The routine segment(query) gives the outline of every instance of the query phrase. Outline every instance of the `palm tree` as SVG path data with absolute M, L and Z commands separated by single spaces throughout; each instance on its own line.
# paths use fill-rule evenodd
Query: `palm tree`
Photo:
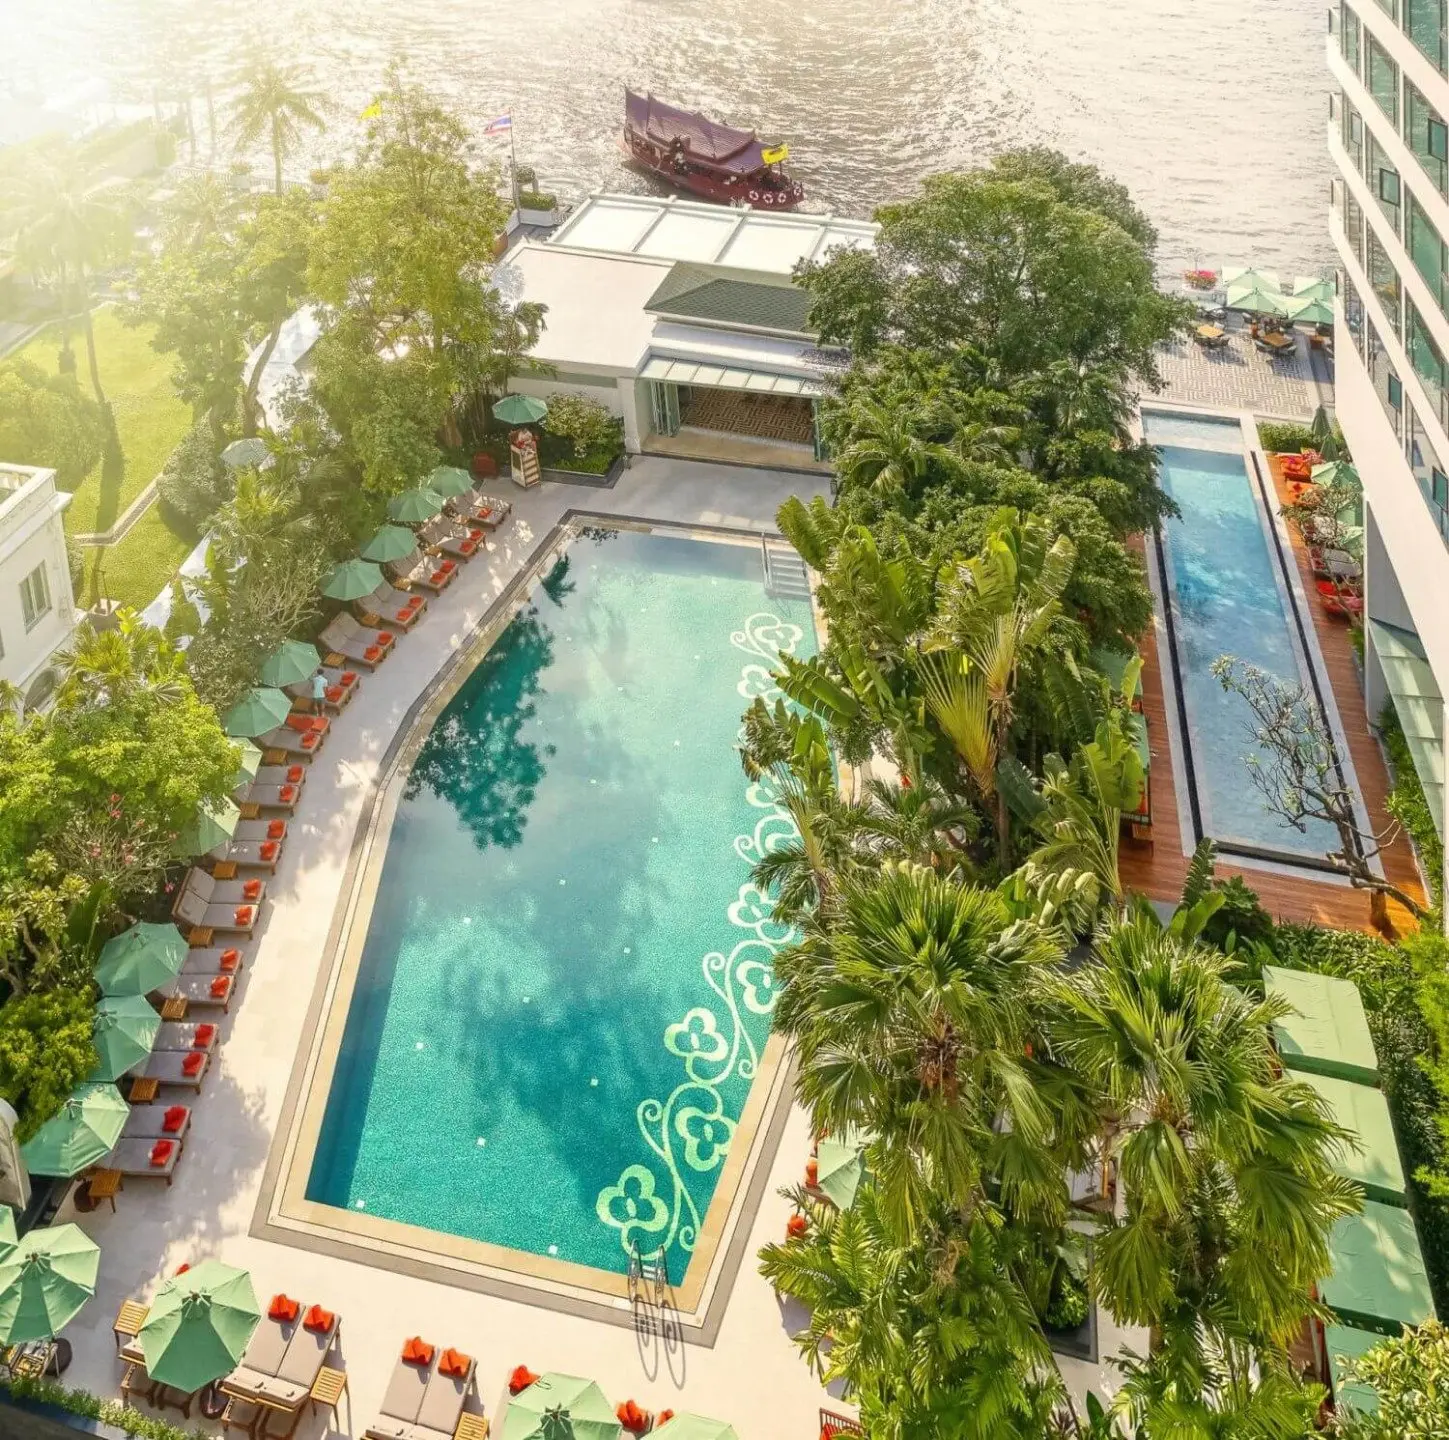
M 111 415 L 100 378 L 91 313 L 91 279 L 94 273 L 123 253 L 128 239 L 124 207 L 115 186 L 96 186 L 81 166 L 74 147 L 49 148 L 21 173 L 4 210 L 17 235 L 17 250 L 22 262 L 33 274 L 56 277 L 61 317 L 63 371 L 75 368 L 70 357 L 69 329 L 72 313 L 79 313 L 86 344 L 89 370 L 93 391 L 109 422 Z
M 183 657 L 152 626 L 146 625 L 134 611 L 122 610 L 117 628 L 99 631 L 87 622 L 77 627 L 67 648 L 57 654 L 55 662 L 62 676 L 56 692 L 57 710 L 63 715 L 89 711 L 122 702 L 144 692 L 167 704 L 178 697 L 184 688 L 186 672 Z
M 1148 907 L 1142 905 L 1098 936 L 1093 963 L 1055 980 L 1057 1013 L 1050 1027 L 1057 1053 L 1099 1097 L 1101 1163 L 1118 1162 L 1126 1197 L 1123 1213 L 1104 1219 L 1093 1271 L 1095 1291 L 1120 1322 L 1150 1326 L 1153 1353 L 1168 1353 L 1189 1385 L 1204 1383 L 1216 1349 L 1239 1344 L 1271 1357 L 1313 1310 L 1309 1289 L 1329 1268 L 1327 1237 L 1333 1222 L 1360 1206 L 1358 1187 L 1334 1173 L 1329 1152 L 1343 1138 L 1311 1088 L 1278 1076 L 1269 1030 L 1285 1007 L 1251 998 L 1224 979 L 1230 960 L 1165 930 Z
M 934 1203 L 968 1207 L 981 1203 L 987 1171 L 1046 1179 L 1020 1184 L 1019 1206 L 1048 1209 L 1062 1196 L 1062 1175 L 1032 1153 L 1044 1146 L 1048 1112 L 1028 1073 L 1029 998 L 1060 953 L 1056 944 L 1030 923 L 1012 925 L 1003 901 L 992 892 L 965 887 L 924 867 L 888 862 L 879 870 L 841 875 L 831 914 L 809 916 L 802 941 L 777 955 L 776 970 L 785 985 L 776 1011 L 775 1028 L 795 1041 L 798 1055 L 797 1093 L 820 1131 L 841 1132 L 850 1126 L 876 1135 L 869 1161 L 893 1224 L 904 1237 L 921 1233 Z M 1001 1134 L 993 1126 L 1002 1113 L 1011 1119 Z
M 325 121 L 319 111 L 321 96 L 303 87 L 306 72 L 299 67 L 279 65 L 269 57 L 259 56 L 252 60 L 240 78 L 241 93 L 233 103 L 232 124 L 238 149 L 249 149 L 266 137 L 273 156 L 275 192 L 281 196 L 283 189 L 283 160 L 300 142 L 303 126 L 322 131 Z
M 970 863 L 963 847 L 975 838 L 979 825 L 978 813 L 969 805 L 952 797 L 939 782 L 928 776 L 904 777 L 899 785 L 874 777 L 867 782 L 863 803 L 851 808 L 846 818 L 853 835 L 876 857 L 924 865 L 944 874 L 967 868 Z
M 846 441 L 836 457 L 836 469 L 843 482 L 868 484 L 880 492 L 905 492 L 914 489 L 933 466 L 952 474 L 959 466 L 959 455 L 948 445 L 934 438 L 941 430 L 941 419 L 912 395 L 891 395 L 882 400 L 861 392 L 844 402 L 848 408 L 842 419 Z

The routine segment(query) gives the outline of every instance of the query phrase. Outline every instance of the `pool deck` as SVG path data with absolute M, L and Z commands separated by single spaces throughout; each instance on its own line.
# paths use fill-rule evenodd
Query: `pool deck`
M 1296 334 L 1293 355 L 1273 359 L 1257 350 L 1240 316 L 1229 319 L 1227 345 L 1208 351 L 1189 338 L 1158 348 L 1157 359 L 1166 388 L 1156 397 L 1163 402 L 1186 402 L 1223 409 L 1248 410 L 1270 418 L 1308 420 L 1320 404 L 1333 407 L 1333 374 L 1331 354 L 1310 348 L 1306 334 Z
M 279 1122 L 360 818 L 384 757 L 410 709 L 527 562 L 535 547 L 569 508 L 669 522 L 772 530 L 777 507 L 790 495 L 825 494 L 826 481 L 796 475 L 648 457 L 627 468 L 613 489 L 546 484 L 526 493 L 500 482 L 515 511 L 486 554 L 472 561 L 377 674 L 366 678 L 313 764 L 264 915 L 205 1084 L 174 1185 L 134 1178 L 110 1208 L 77 1218 L 102 1247 L 97 1295 L 66 1330 L 76 1355 L 65 1381 L 103 1396 L 116 1396 L 121 1376 L 110 1326 L 125 1299 L 146 1300 L 179 1265 L 214 1257 L 250 1270 L 261 1303 L 279 1291 L 339 1312 L 348 1389 L 335 1425 L 327 1411 L 305 1412 L 297 1435 L 360 1434 L 374 1421 L 400 1345 L 415 1333 L 478 1357 L 483 1408 L 496 1423 L 508 1373 L 517 1365 L 589 1376 L 617 1403 L 631 1397 L 650 1409 L 688 1409 L 730 1421 L 744 1440 L 816 1436 L 819 1407 L 844 1408 L 815 1382 L 788 1337 L 803 1317 L 783 1310 L 752 1262 L 761 1245 L 783 1234 L 791 1206 L 776 1192 L 800 1179 L 809 1143 L 808 1117 L 792 1105 L 757 1212 L 747 1223 L 748 1241 L 714 1344 L 681 1344 L 667 1310 L 646 1309 L 632 1325 L 613 1324 L 264 1239 L 252 1233 Z M 1076 1393 L 1104 1383 L 1096 1365 L 1064 1359 L 1062 1369 Z M 1103 1316 L 1098 1348 L 1110 1355 L 1124 1342 L 1143 1349 L 1142 1333 L 1121 1334 Z

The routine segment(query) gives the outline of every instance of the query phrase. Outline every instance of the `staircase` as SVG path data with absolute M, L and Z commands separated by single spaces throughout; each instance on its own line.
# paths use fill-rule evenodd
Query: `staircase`
M 811 596 L 807 567 L 793 547 L 781 537 L 761 536 L 761 552 L 765 591 L 769 597 L 809 601 Z

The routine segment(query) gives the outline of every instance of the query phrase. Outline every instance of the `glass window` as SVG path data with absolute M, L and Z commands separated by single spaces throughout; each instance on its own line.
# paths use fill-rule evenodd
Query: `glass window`
M 1397 21 L 1398 17 L 1396 0 L 1377 0 L 1379 7 L 1383 10 L 1393 19 Z
M 1395 334 L 1400 334 L 1400 324 L 1401 288 L 1399 276 L 1372 226 L 1369 226 L 1367 236 L 1367 267 L 1371 287 L 1385 310 Z
M 1365 353 L 1365 317 L 1362 302 L 1357 290 L 1351 279 L 1341 270 L 1338 275 L 1338 289 L 1343 301 L 1345 321 L 1355 348 L 1362 357 Z
M 19 584 L 23 617 L 27 631 L 31 628 L 49 612 L 51 605 L 49 587 L 45 569 L 41 564 L 29 574 Z
M 1367 348 L 1366 363 L 1376 392 L 1397 439 L 1402 443 L 1404 435 L 1402 385 L 1394 370 L 1373 321 L 1366 323 Z
M 1361 115 L 1346 97 L 1341 97 L 1341 133 L 1344 146 L 1352 160 L 1354 167 L 1361 175 L 1364 171 L 1364 128 Z
M 1340 22 L 1340 33 L 1341 51 L 1346 62 L 1355 73 L 1360 73 L 1360 60 L 1362 43 L 1361 24 L 1355 12 L 1348 4 L 1341 4 Z
M 1446 71 L 1446 0 L 1403 0 L 1403 26 L 1415 45 L 1442 74 Z
M 1442 455 L 1438 454 L 1426 428 L 1410 406 L 1406 416 L 1405 452 L 1419 489 L 1442 536 L 1449 540 L 1449 478 Z
M 1419 312 L 1411 301 L 1406 306 L 1407 349 L 1414 369 L 1433 403 L 1440 424 L 1449 429 L 1449 371 L 1439 347 L 1430 334 Z
M 1365 221 L 1362 209 L 1346 185 L 1342 189 L 1341 218 L 1347 240 L 1355 257 L 1361 265 L 1365 265 L 1364 233 L 1365 229 Z
M 1391 221 L 1396 235 L 1400 233 L 1400 217 L 1402 194 L 1402 187 L 1399 173 L 1373 134 L 1369 132 L 1367 136 L 1368 171 L 1366 177 L 1380 207 Z
M 1398 108 L 1398 68 L 1387 52 L 1373 36 L 1367 37 L 1367 80 L 1368 88 L 1381 109 L 1397 125 L 1399 113 Z
M 1405 125 L 1404 138 L 1431 182 L 1442 196 L 1449 185 L 1449 133 L 1442 118 L 1415 86 L 1405 82 Z
M 1408 202 L 1407 247 L 1416 269 L 1443 310 L 1446 306 L 1445 270 L 1447 257 L 1444 244 L 1436 229 L 1428 219 L 1423 210 L 1411 194 Z

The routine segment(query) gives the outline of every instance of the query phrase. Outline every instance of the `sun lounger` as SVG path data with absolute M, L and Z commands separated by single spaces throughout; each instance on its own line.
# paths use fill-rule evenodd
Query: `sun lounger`
M 212 934 L 250 936 L 255 928 L 260 912 L 258 904 L 247 902 L 239 905 L 207 903 L 194 890 L 179 890 L 172 915 L 188 934 L 189 942 L 195 945 L 210 946 Z
M 293 814 L 300 799 L 301 782 L 286 781 L 281 783 L 254 783 L 243 796 L 239 797 L 238 804 L 242 814 L 248 818 L 256 818 L 261 810 L 279 810 L 287 814 Z M 282 767 L 264 767 L 269 769 Z
M 437 1360 L 436 1354 L 427 1366 L 400 1359 L 396 1363 L 382 1401 L 378 1420 L 365 1431 L 366 1440 L 411 1440 Z
M 166 1021 L 160 1025 L 152 1051 L 158 1050 L 184 1052 L 194 1050 L 210 1053 L 215 1048 L 218 1038 L 218 1026 L 213 1022 Z
M 441 516 L 418 529 L 419 542 L 432 553 L 439 552 L 465 562 L 482 549 L 486 549 L 486 534 L 481 526 L 466 527 Z
M 396 637 L 389 632 L 381 632 L 389 636 L 386 641 L 380 639 L 376 628 L 363 628 L 351 614 L 339 613 L 318 636 L 319 647 L 325 647 L 328 662 L 336 656 L 336 663 L 346 662 L 373 671 L 387 656 Z
M 490 530 L 498 528 L 511 512 L 511 503 L 475 489 L 449 500 L 447 506 L 448 512 L 465 522 Z
M 182 1145 L 190 1131 L 192 1111 L 190 1106 L 154 1103 L 132 1106 L 122 1132 L 122 1140 L 140 1140 L 171 1139 Z M 168 1117 L 174 1121 L 174 1128 L 167 1128 Z
M 421 595 L 411 594 L 384 581 L 369 595 L 354 602 L 362 624 L 374 626 L 382 624 L 404 630 L 411 629 L 421 618 L 427 607 L 427 599 Z
M 295 1406 L 299 1407 L 308 1398 L 327 1357 L 335 1346 L 340 1329 L 340 1319 L 335 1315 L 326 1316 L 331 1322 L 324 1328 L 308 1326 L 307 1320 L 312 1317 L 313 1309 L 303 1311 L 303 1323 L 295 1329 L 278 1369 L 275 1383 L 259 1389 L 258 1393 L 273 1403 L 288 1403 L 280 1392 L 280 1387 L 288 1385 L 296 1396 Z
M 182 1146 L 171 1137 L 154 1139 L 144 1138 L 121 1140 L 104 1160 L 102 1167 L 118 1171 L 125 1177 L 143 1177 L 163 1178 L 169 1186 L 182 1153 Z
M 468 1398 L 475 1388 L 476 1363 L 467 1356 L 466 1373 L 462 1376 L 443 1374 L 442 1357 L 428 1382 L 416 1422 L 410 1431 L 411 1440 L 450 1440 L 456 1430 Z
M 178 998 L 185 1000 L 188 1009 L 215 1008 L 227 1012 L 235 991 L 235 977 L 230 974 L 213 973 L 209 974 L 181 974 L 156 993 L 164 999 Z
M 298 762 L 260 766 L 252 783 L 267 786 L 279 786 L 289 783 L 298 787 L 305 784 L 308 772 L 306 767 Z M 248 822 L 240 821 L 233 836 L 250 839 L 265 838 L 280 838 L 269 832 L 263 834 L 248 828 Z M 258 826 L 271 822 L 252 822 Z
M 224 1394 L 232 1398 L 253 1402 L 260 1395 L 259 1387 L 269 1380 L 274 1380 L 294 1335 L 300 1329 L 304 1308 L 299 1304 L 296 1319 L 280 1320 L 264 1312 L 245 1349 L 237 1367 L 219 1382 L 219 1387 Z
M 234 839 L 228 843 L 208 852 L 208 857 L 220 865 L 227 865 L 243 869 L 255 869 L 274 874 L 282 852 L 282 840 L 260 840 Z
M 239 974 L 245 962 L 246 952 L 241 945 L 224 945 L 190 948 L 180 973 L 184 976 L 214 976 L 220 974 L 234 976 Z
M 192 1089 L 199 1092 L 204 1078 L 209 1068 L 211 1056 L 203 1051 L 154 1050 L 143 1066 L 131 1070 L 132 1075 L 155 1080 L 160 1084 Z
M 340 669 L 332 667 L 323 667 L 321 672 L 327 687 L 324 696 L 324 708 L 331 713 L 340 713 L 355 696 L 360 679 L 356 669 Z M 286 693 L 296 701 L 313 701 L 313 682 L 309 679 L 285 687 Z
M 301 714 L 293 714 L 281 725 L 261 736 L 258 741 L 264 752 L 277 751 L 308 764 L 322 744 L 330 730 L 330 717 Z
M 258 879 L 238 880 L 219 880 L 197 866 L 188 871 L 182 889 L 191 891 L 208 904 L 258 904 L 265 896 L 265 882 Z
M 457 576 L 457 561 L 439 560 L 423 556 L 416 549 L 408 557 L 385 568 L 402 585 L 419 587 L 439 595 Z

